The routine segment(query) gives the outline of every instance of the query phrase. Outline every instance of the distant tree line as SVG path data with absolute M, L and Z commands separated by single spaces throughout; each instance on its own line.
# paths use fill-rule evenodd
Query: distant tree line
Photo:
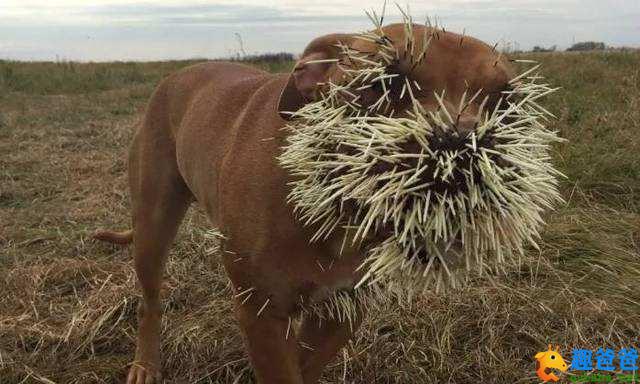
M 254 54 L 248 54 L 245 48 L 244 40 L 241 34 L 236 32 L 234 34 L 237 44 L 237 49 L 231 51 L 231 55 L 224 60 L 226 60 L 242 62 L 274 64 L 287 63 L 295 60 L 295 55 L 291 53 L 285 52 Z
M 532 52 L 555 52 L 557 48 L 556 44 L 552 46 L 547 48 L 546 47 L 538 46 L 537 45 L 533 47 Z
M 278 53 L 266 53 L 262 54 L 242 55 L 236 55 L 231 57 L 230 60 L 233 61 L 249 62 L 276 63 L 289 62 L 295 60 L 295 55 L 291 53 L 285 52 L 280 52 Z
M 573 45 L 566 49 L 566 51 L 589 51 L 610 49 L 603 42 L 588 41 L 575 43 Z M 557 46 L 555 45 L 549 47 L 545 47 L 536 45 L 532 48 L 532 52 L 554 52 L 557 50 Z
M 607 48 L 605 44 L 606 43 L 600 42 L 588 41 L 586 42 L 581 42 L 573 44 L 572 46 L 567 49 L 567 51 L 585 51 L 600 50 L 604 50 Z

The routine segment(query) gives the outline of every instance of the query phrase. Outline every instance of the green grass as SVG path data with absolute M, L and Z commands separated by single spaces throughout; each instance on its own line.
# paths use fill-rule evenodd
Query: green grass
M 546 101 L 557 119 L 550 123 L 568 142 L 555 146 L 554 161 L 567 176 L 560 186 L 567 203 L 548 215 L 540 252 L 530 250 L 525 268 L 509 271 L 507 278 L 480 282 L 459 292 L 421 297 L 408 306 L 372 310 L 359 336 L 328 370 L 323 381 L 366 383 L 421 383 L 425 382 L 488 383 L 535 382 L 533 355 L 550 343 L 559 344 L 565 359 L 570 360 L 570 348 L 638 346 L 640 312 L 640 53 L 632 52 L 527 54 L 541 62 L 550 83 L 563 88 Z M 0 383 L 120 383 L 133 352 L 137 293 L 128 250 L 92 242 L 88 235 L 96 228 L 125 228 L 129 223 L 125 159 L 128 143 L 158 80 L 191 62 L 79 64 L 75 63 L 21 63 L 0 61 L 0 293 Z M 182 383 L 250 383 L 251 373 L 232 314 L 227 280 L 217 260 L 205 254 L 207 221 L 197 208 L 190 213 L 173 249 L 164 291 L 166 310 L 164 337 L 165 372 L 169 382 Z M 267 69 L 288 71 L 293 63 L 253 63 Z
M 166 75 L 188 65 L 204 61 L 202 60 L 155 62 L 145 63 L 133 62 L 99 63 L 81 64 L 73 62 L 47 62 L 31 63 L 26 66 L 23 62 L 5 61 L 0 60 L 0 93 L 17 92 L 38 95 L 82 94 L 99 92 L 138 85 L 155 84 Z M 292 63 L 280 62 L 248 62 L 253 65 L 269 71 L 287 71 Z
M 129 62 L 81 64 L 73 62 L 44 62 L 25 64 L 21 62 L 5 61 L 0 61 L 0 90 L 4 92 L 20 92 L 38 95 L 73 94 L 92 93 L 121 88 L 134 85 L 149 83 L 155 83 L 168 73 L 184 66 L 196 62 L 173 62 L 143 63 Z

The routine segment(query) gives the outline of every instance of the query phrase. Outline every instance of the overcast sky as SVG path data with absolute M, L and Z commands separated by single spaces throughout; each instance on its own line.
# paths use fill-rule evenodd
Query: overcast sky
M 239 50 L 236 34 L 241 34 L 247 53 L 281 52 L 299 53 L 310 40 L 325 33 L 361 31 L 371 26 L 364 13 L 365 9 L 381 9 L 383 1 L 355 0 L 326 0 L 322 1 L 294 0 L 259 1 L 255 0 L 167 0 L 147 1 L 125 0 L 0 0 L 0 59 L 105 61 L 110 60 L 152 60 L 226 57 Z M 399 2 L 408 5 L 416 22 L 423 22 L 426 16 L 437 17 L 447 29 L 478 37 L 491 44 L 498 42 L 515 44 L 522 49 L 528 49 L 535 45 L 566 47 L 577 41 L 594 40 L 617 46 L 640 46 L 640 0 L 423 0 Z M 398 12 L 392 2 L 387 7 L 387 21 L 398 20 Z

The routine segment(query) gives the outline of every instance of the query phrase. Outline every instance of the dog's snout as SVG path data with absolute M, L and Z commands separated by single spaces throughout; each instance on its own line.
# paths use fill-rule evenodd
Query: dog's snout
M 477 128 L 478 124 L 478 120 L 473 117 L 469 117 L 461 116 L 456 119 L 455 125 L 454 123 L 453 127 L 458 134 L 462 136 L 467 136 Z

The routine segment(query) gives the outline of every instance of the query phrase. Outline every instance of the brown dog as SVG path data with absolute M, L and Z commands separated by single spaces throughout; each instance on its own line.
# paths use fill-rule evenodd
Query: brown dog
M 237 293 L 237 314 L 258 381 L 265 384 L 316 383 L 327 364 L 352 335 L 355 326 L 337 321 L 322 321 L 320 328 L 314 314 L 305 314 L 297 335 L 292 334 L 289 318 L 296 315 L 302 301 L 321 301 L 339 289 L 351 289 L 361 276 L 356 271 L 364 256 L 361 250 L 352 247 L 337 258 L 342 239 L 340 233 L 324 242 L 309 244 L 312 232 L 295 219 L 290 205 L 286 204 L 288 175 L 279 165 L 277 159 L 287 134 L 283 129 L 287 118 L 278 111 L 293 111 L 315 98 L 319 84 L 341 76 L 338 67 L 332 62 L 305 62 L 336 58 L 339 54 L 338 42 L 365 52 L 376 48 L 372 43 L 342 33 L 317 38 L 307 47 L 292 74 L 271 74 L 242 65 L 217 62 L 189 67 L 165 79 L 152 96 L 143 124 L 134 137 L 129 156 L 129 177 L 133 214 L 133 230 L 121 233 L 104 231 L 96 234 L 96 238 L 124 244 L 134 240 L 135 267 L 144 298 L 139 309 L 139 329 L 135 360 L 129 372 L 127 384 L 155 383 L 160 377 L 160 328 L 161 308 L 159 296 L 166 255 L 188 206 L 195 199 L 205 208 L 213 225 L 218 226 L 226 238 L 224 264 Z M 494 105 L 512 77 L 507 62 L 489 46 L 475 39 L 442 31 L 428 30 L 435 35 L 423 63 L 413 68 L 400 61 L 399 66 L 426 91 L 417 96 L 427 111 L 438 107 L 432 92 L 446 90 L 446 104 L 457 104 L 465 90 L 480 90 Z M 459 129 L 473 130 L 479 102 L 469 106 L 458 121 Z M 383 28 L 385 33 L 402 51 L 405 29 L 401 23 Z M 415 41 L 423 41 L 424 26 L 414 25 Z

